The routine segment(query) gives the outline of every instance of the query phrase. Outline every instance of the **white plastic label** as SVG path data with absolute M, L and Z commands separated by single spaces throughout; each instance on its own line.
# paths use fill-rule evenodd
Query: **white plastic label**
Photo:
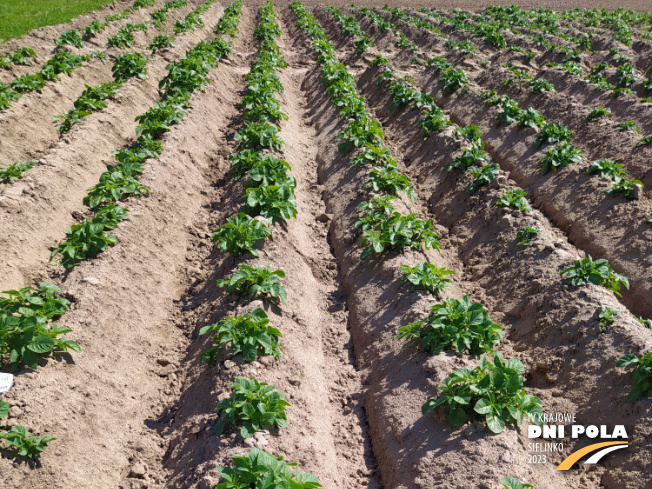
M 12 374 L 4 373 L 0 373 L 0 393 L 2 393 L 8 391 L 12 385 L 14 376 Z

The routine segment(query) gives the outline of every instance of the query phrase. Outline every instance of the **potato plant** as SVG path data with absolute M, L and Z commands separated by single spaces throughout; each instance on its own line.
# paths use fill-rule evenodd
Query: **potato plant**
M 424 319 L 410 323 L 399 328 L 397 339 L 407 338 L 420 340 L 421 347 L 431 354 L 436 355 L 447 349 L 460 353 L 468 351 L 472 354 L 477 355 L 491 351 L 503 336 L 502 327 L 489 319 L 487 312 L 480 303 L 471 303 L 469 295 L 464 295 L 460 300 L 454 299 L 445 299 L 442 304 L 436 304 L 431 307 L 429 315 Z
M 532 240 L 539 234 L 540 234 L 540 230 L 534 227 L 530 226 L 525 226 L 525 228 L 517 231 L 518 246 L 529 246 L 532 244 Z
M 277 303 L 280 300 L 287 305 L 287 296 L 285 288 L 281 284 L 278 278 L 285 278 L 285 273 L 281 270 L 271 271 L 269 264 L 264 268 L 259 266 L 251 267 L 247 265 L 241 264 L 238 271 L 226 279 L 221 279 L 217 281 L 217 287 L 226 287 L 227 293 L 248 294 L 249 298 L 253 298 L 259 296 L 266 300 Z
M 314 475 L 297 470 L 294 474 L 291 467 L 297 464 L 283 462 L 283 457 L 276 457 L 257 448 L 253 448 L 243 456 L 237 455 L 233 457 L 235 468 L 219 467 L 219 471 L 223 481 L 214 489 L 250 489 L 254 487 L 272 487 L 296 489 L 315 489 L 322 486 Z
M 13 449 L 14 456 L 24 457 L 34 459 L 38 459 L 48 443 L 57 439 L 55 436 L 47 435 L 42 437 L 30 436 L 29 432 L 22 426 L 13 426 L 10 432 L 6 433 L 0 433 L 0 439 L 4 439 L 8 449 Z
M 262 308 L 257 308 L 252 312 L 240 316 L 228 317 L 214 324 L 208 325 L 201 328 L 199 334 L 203 335 L 210 332 L 215 332 L 212 338 L 216 345 L 200 353 L 200 361 L 204 361 L 211 365 L 215 365 L 219 351 L 229 345 L 234 356 L 240 354 L 246 362 L 253 362 L 260 356 L 272 355 L 280 361 L 282 350 L 280 340 L 281 334 L 279 330 L 270 326 L 268 317 Z
M 525 483 L 521 483 L 518 479 L 512 477 L 506 476 L 502 479 L 501 483 L 505 489 L 533 489 L 535 487 L 530 484 Z
M 472 369 L 465 368 L 457 369 L 444 380 L 439 388 L 441 394 L 435 399 L 428 400 L 421 409 L 424 415 L 441 405 L 445 405 L 449 422 L 458 429 L 470 418 L 481 416 L 485 418 L 487 428 L 494 433 L 501 433 L 507 425 L 520 426 L 525 416 L 535 416 L 542 413 L 542 401 L 537 397 L 527 394 L 523 386 L 524 365 L 518 360 L 512 359 L 505 361 L 499 352 L 494 352 L 492 361 L 485 357 L 480 358 L 478 366 Z
M 525 198 L 527 192 L 521 189 L 517 189 L 512 187 L 508 187 L 495 205 L 495 207 L 508 208 L 513 208 L 525 213 L 531 212 L 532 210 L 529 206 Z
M 539 160 L 538 163 L 541 175 L 545 175 L 550 171 L 555 172 L 562 168 L 567 166 L 572 163 L 579 163 L 582 158 L 582 151 L 574 146 L 564 142 L 555 147 L 548 149 L 546 155 Z
M 287 401 L 283 400 L 286 394 L 274 391 L 275 386 L 260 382 L 253 378 L 248 379 L 241 377 L 236 377 L 235 382 L 231 387 L 234 391 L 231 397 L 220 401 L 214 411 L 220 414 L 220 418 L 214 428 L 216 434 L 221 435 L 226 428 L 240 427 L 240 434 L 244 439 L 253 437 L 256 432 L 266 427 L 287 427 L 286 407 L 290 405 Z
M 22 174 L 32 168 L 37 164 L 37 160 L 29 160 L 29 161 L 20 163 L 18 162 L 14 162 L 5 168 L 0 168 L 0 182 L 5 184 L 9 184 L 13 178 L 19 178 Z
M 633 354 L 626 354 L 619 359 L 616 364 L 617 367 L 627 369 L 634 366 L 633 380 L 634 386 L 628 394 L 627 399 L 631 403 L 636 402 L 640 397 L 652 397 L 652 351 L 648 351 L 640 357 Z
M 403 275 L 402 280 L 435 294 L 439 294 L 444 289 L 450 288 L 451 279 L 445 276 L 455 274 L 455 272 L 442 267 L 438 267 L 432 263 L 426 262 L 424 263 L 418 263 L 414 266 L 402 265 L 399 268 Z
M 67 328 L 59 326 L 51 321 L 63 315 L 70 306 L 70 301 L 58 295 L 61 291 L 56 285 L 46 282 L 42 282 L 37 289 L 29 287 L 18 290 L 11 290 L 3 292 L 9 297 L 4 298 L 0 297 L 0 365 L 6 365 L 14 371 L 24 365 L 33 369 L 37 369 L 39 357 L 54 351 L 65 351 L 69 349 L 78 352 L 82 350 L 75 341 L 58 337 L 72 331 Z
M 609 263 L 606 259 L 599 259 L 594 261 L 589 254 L 586 258 L 576 260 L 574 265 L 566 267 L 561 271 L 561 275 L 570 280 L 573 286 L 578 287 L 590 283 L 603 286 L 612 291 L 619 297 L 623 297 L 619 292 L 622 286 L 629 290 L 629 281 L 625 276 L 617 273 L 612 269 Z
M 212 241 L 217 242 L 218 248 L 235 256 L 247 252 L 257 257 L 258 253 L 254 248 L 255 243 L 260 240 L 264 239 L 271 234 L 268 228 L 261 222 L 243 213 L 239 213 L 232 218 L 228 218 L 225 224 L 212 233 Z

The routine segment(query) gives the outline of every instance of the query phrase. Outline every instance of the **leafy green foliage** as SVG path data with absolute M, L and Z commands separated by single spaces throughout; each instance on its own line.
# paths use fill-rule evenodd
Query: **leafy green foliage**
M 587 120 L 590 121 L 595 119 L 604 117 L 612 112 L 609 108 L 602 107 L 598 107 L 591 110 L 587 116 Z
M 611 308 L 605 305 L 601 305 L 601 309 L 599 313 L 598 318 L 601 324 L 601 329 L 606 332 L 606 327 L 614 323 L 615 317 L 619 314 L 620 310 L 615 308 Z
M 91 219 L 91 220 L 84 219 L 82 223 L 73 225 L 67 230 L 65 240 L 60 243 L 52 252 L 50 258 L 51 263 L 58 254 L 61 254 L 60 263 L 66 268 L 72 268 L 79 261 L 95 257 L 99 253 L 103 251 L 108 247 L 117 243 L 117 239 L 113 234 L 105 233 L 106 223 L 102 220 Z
M 439 388 L 442 392 L 437 399 L 428 400 L 422 407 L 423 415 L 441 405 L 445 405 L 448 412 L 448 420 L 456 428 L 460 427 L 466 422 L 468 417 L 477 414 L 485 417 L 488 429 L 494 433 L 501 433 L 509 423 L 520 427 L 525 415 L 533 416 L 542 413 L 542 404 L 539 398 L 528 395 L 523 388 L 523 377 L 524 367 L 519 360 L 511 359 L 504 362 L 501 354 L 494 351 L 492 363 L 485 356 L 480 359 L 478 367 L 471 369 L 466 368 L 458 369 L 446 378 Z
M 36 59 L 37 56 L 33 49 L 28 47 L 24 47 L 15 50 L 11 53 L 5 56 L 0 56 L 0 67 L 7 68 L 11 65 L 31 66 L 32 64 L 28 58 L 32 58 Z
M 629 393 L 627 397 L 628 402 L 632 403 L 643 397 L 652 397 L 652 351 L 648 351 L 640 358 L 633 354 L 626 354 L 619 359 L 616 364 L 617 367 L 626 369 L 636 365 L 633 375 L 633 380 L 634 386 Z
M 447 171 L 458 170 L 463 172 L 474 165 L 488 163 L 491 161 L 486 151 L 483 150 L 484 144 L 482 141 L 481 144 L 472 144 L 472 146 L 468 148 L 464 148 L 462 154 L 455 157 L 453 162 L 444 166 Z
M 517 209 L 524 213 L 531 212 L 532 209 L 530 208 L 525 199 L 527 192 L 523 190 L 509 187 L 495 204 L 496 207 L 509 207 Z
M 523 246 L 530 246 L 533 240 L 540 232 L 540 230 L 534 227 L 529 226 L 525 226 L 525 228 L 517 231 L 517 237 L 520 241 L 516 245 Z
M 544 118 L 538 111 L 531 107 L 530 107 L 519 115 L 518 120 L 518 128 L 527 127 L 544 126 L 546 122 Z
M 245 126 L 236 132 L 234 140 L 239 142 L 238 150 L 247 149 L 263 148 L 267 147 L 279 151 L 283 144 L 287 144 L 278 135 L 281 129 L 266 122 L 255 121 L 251 122 L 245 121 Z
M 393 195 L 398 195 L 399 192 L 404 192 L 412 201 L 416 202 L 417 196 L 406 176 L 398 172 L 396 166 L 387 165 L 374 168 L 369 175 L 369 179 L 366 185 L 372 187 L 375 192 L 384 192 Z
M 212 233 L 212 241 L 217 242 L 218 248 L 235 256 L 247 252 L 257 257 L 258 253 L 254 248 L 255 241 L 263 239 L 272 234 L 263 223 L 243 213 L 238 213 L 235 217 L 227 219 L 225 224 Z
M 556 92 L 555 87 L 553 84 L 542 78 L 534 78 L 528 83 L 532 88 L 531 93 L 555 92 Z
M 473 143 L 471 144 L 482 145 L 482 128 L 472 124 L 468 126 L 460 127 L 455 131 L 454 136 L 458 137 L 462 137 Z
M 616 182 L 619 182 L 629 176 L 629 172 L 620 164 L 608 159 L 602 159 L 593 162 L 585 172 L 586 174 L 593 175 L 597 175 L 608 178 Z
M 474 178 L 474 179 L 467 187 L 469 191 L 473 192 L 483 186 L 488 184 L 496 178 L 500 171 L 500 166 L 496 163 L 490 163 L 490 164 L 478 167 L 473 166 L 469 168 Z
M 80 96 L 74 103 L 74 108 L 64 114 L 58 115 L 54 122 L 59 133 L 65 133 L 70 131 L 73 125 L 81 122 L 83 117 L 107 107 L 105 100 L 114 96 L 120 87 L 119 82 L 106 82 L 93 87 L 85 85 L 85 89 Z
M 205 26 L 203 21 L 197 12 L 191 12 L 182 20 L 178 20 L 175 22 L 173 30 L 174 34 L 177 34 L 195 30 L 195 28 Z
M 257 296 L 261 296 L 265 299 L 270 299 L 276 303 L 280 299 L 287 305 L 287 297 L 285 289 L 277 279 L 285 277 L 285 273 L 281 270 L 272 271 L 269 265 L 265 268 L 258 266 L 252 267 L 241 264 L 238 271 L 225 280 L 217 280 L 218 287 L 226 287 L 227 292 L 231 293 L 235 292 L 241 294 L 248 293 L 249 299 Z
M 248 379 L 241 377 L 236 377 L 235 382 L 231 387 L 234 391 L 230 398 L 221 400 L 215 408 L 215 412 L 222 414 L 214 429 L 217 435 L 222 434 L 225 428 L 241 426 L 240 433 L 243 438 L 253 437 L 255 433 L 267 426 L 287 427 L 287 420 L 285 410 L 290 404 L 283 400 L 285 393 L 274 392 L 275 386 L 260 382 L 252 378 Z
M 442 73 L 439 79 L 438 83 L 444 95 L 447 96 L 455 92 L 459 88 L 468 83 L 465 73 L 462 69 L 456 70 L 452 68 L 447 68 Z
M 254 447 L 250 452 L 242 456 L 234 456 L 235 469 L 219 467 L 220 473 L 224 480 L 214 489 L 251 489 L 252 487 L 269 488 L 313 489 L 322 487 L 317 478 L 310 473 L 302 473 L 298 469 L 294 475 L 290 467 L 297 464 L 284 462 L 282 457 L 276 458 L 272 455 Z
M 201 328 L 199 334 L 203 335 L 209 332 L 215 332 L 212 340 L 217 344 L 200 354 L 200 360 L 205 361 L 210 365 L 214 365 L 217 360 L 217 356 L 220 350 L 230 344 L 233 354 L 242 354 L 243 359 L 248 362 L 253 362 L 260 356 L 272 355 L 280 361 L 282 350 L 280 340 L 281 334 L 279 330 L 269 325 L 268 317 L 262 308 L 257 308 L 253 312 L 240 316 L 228 317 L 216 323 Z
M 636 132 L 636 133 L 640 133 L 640 131 L 637 126 L 635 122 L 632 120 L 628 120 L 614 126 L 616 127 L 614 128 L 619 131 L 625 131 L 632 130 Z
M 83 199 L 84 204 L 94 209 L 106 204 L 111 204 L 132 195 L 140 196 L 145 195 L 149 195 L 150 191 L 147 187 L 139 183 L 137 179 L 130 175 L 126 175 L 121 171 L 118 170 L 114 171 L 108 171 L 102 174 L 99 183 L 89 189 L 87 194 Z
M 361 256 L 362 261 L 368 258 L 375 252 L 379 254 L 389 250 L 401 251 L 405 246 L 410 246 L 414 249 L 420 249 L 422 245 L 426 249 L 434 248 L 439 250 L 440 248 L 437 234 L 433 230 L 433 225 L 430 220 L 426 221 L 416 218 L 417 214 L 402 215 L 398 212 L 393 212 L 392 214 L 377 222 L 373 228 L 364 232 L 360 246 L 365 247 Z
M 575 287 L 581 286 L 587 283 L 603 286 L 612 291 L 619 297 L 623 297 L 619 292 L 620 288 L 624 285 L 626 289 L 629 289 L 629 280 L 624 276 L 615 272 L 606 259 L 599 259 L 594 261 L 589 254 L 587 257 L 576 261 L 574 265 L 566 267 L 562 270 L 561 275 L 571 280 L 571 284 Z
M 456 273 L 443 267 L 440 267 L 428 262 L 424 263 L 418 263 L 412 267 L 408 265 L 402 265 L 398 268 L 404 273 L 403 281 L 411 283 L 420 288 L 436 294 L 445 289 L 450 288 L 450 279 L 445 276 Z
M 233 38 L 236 38 L 239 21 L 243 4 L 242 0 L 238 0 L 228 5 L 225 10 L 225 13 L 218 23 L 215 30 L 216 34 L 226 34 Z
M 505 476 L 501 482 L 505 489 L 534 489 L 534 486 L 525 483 L 521 483 L 520 481 L 513 477 Z
M 640 324 L 649 329 L 652 329 L 652 319 L 646 319 L 641 316 L 642 317 L 638 317 L 634 316 L 634 317 Z
M 260 185 L 256 187 L 246 189 L 246 193 L 244 197 L 246 204 L 241 211 L 252 216 L 259 215 L 271 220 L 274 223 L 279 220 L 285 220 L 296 217 L 297 213 L 297 205 L 294 193 L 294 181 L 292 178 L 292 184 L 283 183 L 282 185 Z
M 151 50 L 153 55 L 159 50 L 164 49 L 168 47 L 174 47 L 175 45 L 174 41 L 170 36 L 163 34 L 156 36 L 148 46 L 147 49 Z
M 7 448 L 15 448 L 15 455 L 23 457 L 34 458 L 38 459 L 49 442 L 57 439 L 56 437 L 48 435 L 42 437 L 30 436 L 29 432 L 22 426 L 14 426 L 9 433 L 0 433 L 0 439 L 5 439 Z
M 500 125 L 501 124 L 509 125 L 518 120 L 523 116 L 524 111 L 518 105 L 514 100 L 507 100 L 503 105 L 503 110 L 497 116 Z
M 134 46 L 135 39 L 132 32 L 126 31 L 119 31 L 118 33 L 108 38 L 107 45 L 110 47 L 117 47 L 122 49 Z
M 127 52 L 115 59 L 112 69 L 113 77 L 116 82 L 123 82 L 133 77 L 137 77 L 144 80 L 147 76 L 147 66 L 148 58 L 137 52 Z
M 18 100 L 21 96 L 21 94 L 15 91 L 10 87 L 6 86 L 4 83 L 0 82 L 0 110 L 4 110 L 11 107 L 11 102 Z
M 78 31 L 72 29 L 64 32 L 60 35 L 59 39 L 55 40 L 55 44 L 59 47 L 66 45 L 70 45 L 81 49 L 84 45 L 82 38 Z
M 72 331 L 50 321 L 64 314 L 70 306 L 70 302 L 66 299 L 57 295 L 62 291 L 52 283 L 41 282 L 38 289 L 30 287 L 26 287 L 19 290 L 10 290 L 2 292 L 9 297 L 0 297 L 0 365 L 7 363 L 13 370 L 24 364 L 33 369 L 37 368 L 39 355 L 44 355 L 54 351 L 66 351 L 70 349 L 77 352 L 81 351 L 79 345 L 73 341 L 58 337 Z
M 544 175 L 550 171 L 555 172 L 561 168 L 566 167 L 571 163 L 579 163 L 581 160 L 582 151 L 566 142 L 564 142 L 555 147 L 548 149 L 546 155 L 539 160 L 538 165 L 541 169 L 541 174 Z
M 0 168 L 0 182 L 6 184 L 10 183 L 12 178 L 18 178 L 25 172 L 32 168 L 38 162 L 35 160 L 31 160 L 22 163 L 14 162 L 5 168 Z
M 372 119 L 366 116 L 352 121 L 337 134 L 337 139 L 343 139 L 339 146 L 339 151 L 344 153 L 348 151 L 353 147 L 359 148 L 368 144 L 375 145 L 381 144 L 384 136 L 381 124 L 376 119 Z
M 109 23 L 107 22 L 103 22 L 99 20 L 95 19 L 82 30 L 84 38 L 89 39 L 102 32 L 103 32 Z
M 605 191 L 605 195 L 614 196 L 618 195 L 628 199 L 636 199 L 635 189 L 635 185 L 643 186 L 643 184 L 640 180 L 632 179 L 630 180 L 622 179 L 618 181 L 611 187 Z
M 435 71 L 445 71 L 452 68 L 452 66 L 445 58 L 441 57 L 437 57 L 427 60 L 427 66 L 435 68 Z
M 434 355 L 436 355 L 449 348 L 459 353 L 468 350 L 471 354 L 478 355 L 492 350 L 503 335 L 501 326 L 492 322 L 489 318 L 487 312 L 480 303 L 471 303 L 469 295 L 464 295 L 460 300 L 454 299 L 447 299 L 441 304 L 436 304 L 431 307 L 428 317 L 399 328 L 398 339 L 407 338 L 421 339 L 421 347 Z
M 636 143 L 636 148 L 652 144 L 652 133 L 641 138 L 637 144 Z
M 433 132 L 437 132 L 446 128 L 452 124 L 447 115 L 438 107 L 431 107 L 430 109 L 423 112 L 420 119 L 416 124 L 423 130 L 425 139 Z
M 551 144 L 559 142 L 569 141 L 572 133 L 572 130 L 566 129 L 562 123 L 546 123 L 543 127 L 537 134 L 535 139 L 532 144 L 535 149 L 544 144 Z

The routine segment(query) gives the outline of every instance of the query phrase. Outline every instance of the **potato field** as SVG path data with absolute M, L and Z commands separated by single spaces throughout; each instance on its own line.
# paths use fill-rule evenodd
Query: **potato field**
M 2 488 L 395 489 L 652 489 L 652 116 L 652 10 L 642 2 L 602 9 L 551 1 L 547 7 L 446 2 L 440 5 L 337 2 L 331 5 L 213 0 L 128 0 L 112 4 L 61 25 L 40 28 L 0 46 L 0 464 Z

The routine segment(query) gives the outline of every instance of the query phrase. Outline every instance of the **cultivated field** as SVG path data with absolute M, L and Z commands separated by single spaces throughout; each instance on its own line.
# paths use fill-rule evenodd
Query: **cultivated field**
M 652 488 L 652 164 L 652 17 L 644 1 L 622 5 L 643 13 L 507 7 L 466 2 L 431 5 L 336 4 L 137 0 L 117 3 L 61 26 L 47 27 L 0 46 L 0 291 L 0 339 L 0 371 L 15 374 L 13 386 L 0 397 L 0 485 L 10 488 L 339 488 L 454 488 L 619 489 Z M 555 470 L 573 451 L 608 438 L 563 438 L 563 450 L 532 453 L 530 443 L 559 441 L 528 438 L 529 414 L 575 413 L 577 425 L 625 426 L 628 445 L 594 464 L 577 463 L 568 471 Z M 553 9 L 589 5 L 549 2 Z

